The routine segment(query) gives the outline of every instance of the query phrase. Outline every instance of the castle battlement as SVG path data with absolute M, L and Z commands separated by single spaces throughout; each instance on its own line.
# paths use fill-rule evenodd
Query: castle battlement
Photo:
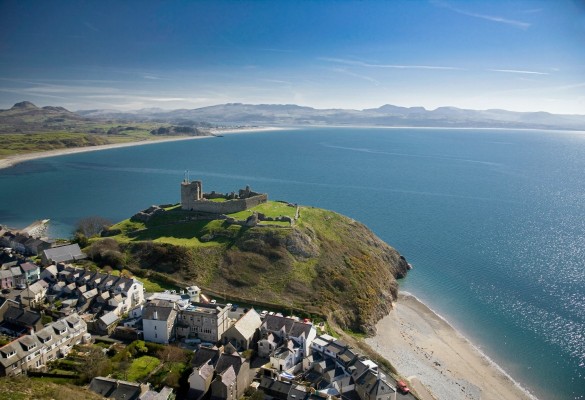
M 240 189 L 237 194 L 234 192 L 227 194 L 222 194 L 214 192 L 208 193 L 203 193 L 202 185 L 202 181 L 191 181 L 187 178 L 181 182 L 181 207 L 183 210 L 200 212 L 214 214 L 229 214 L 243 211 L 268 201 L 268 194 L 255 192 L 248 186 L 244 189 Z M 225 201 L 212 201 L 217 199 L 222 199 Z

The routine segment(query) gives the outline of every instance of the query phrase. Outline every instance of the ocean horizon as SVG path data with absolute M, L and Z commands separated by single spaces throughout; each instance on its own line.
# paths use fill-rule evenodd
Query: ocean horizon
M 298 127 L 290 130 L 227 135 L 206 140 L 171 142 L 76 154 L 29 161 L 0 171 L 0 201 L 0 223 L 20 228 L 38 219 L 52 219 L 51 231 L 54 236 L 70 236 L 77 219 L 96 214 L 116 222 L 152 205 L 179 202 L 179 185 L 186 169 L 192 178 L 202 180 L 204 191 L 230 192 L 248 185 L 274 199 L 330 209 L 362 222 L 407 258 L 415 267 L 400 284 L 402 290 L 412 293 L 460 332 L 523 387 L 540 399 L 585 399 L 585 182 L 581 177 L 585 167 L 585 136 L 584 132 L 490 129 L 315 127 Z

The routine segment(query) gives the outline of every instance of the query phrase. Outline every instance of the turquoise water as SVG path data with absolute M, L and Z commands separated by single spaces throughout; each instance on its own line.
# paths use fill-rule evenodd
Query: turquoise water
M 254 190 L 269 192 L 270 197 L 331 209 L 362 221 L 409 259 L 416 267 L 402 283 L 402 288 L 416 295 L 446 318 L 511 375 L 541 399 L 585 399 L 585 133 L 494 130 L 306 128 L 296 130 L 232 135 L 219 138 L 167 143 L 57 157 L 28 162 L 0 172 L 0 222 L 21 227 L 36 219 L 51 218 L 54 235 L 68 235 L 75 221 L 86 215 L 100 215 L 116 221 L 153 204 L 179 202 L 179 182 L 188 168 L 193 179 L 203 179 L 204 190 L 231 191 L 250 184 Z

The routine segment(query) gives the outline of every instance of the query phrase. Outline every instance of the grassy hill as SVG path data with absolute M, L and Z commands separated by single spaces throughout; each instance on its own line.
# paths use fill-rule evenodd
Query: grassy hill
M 252 303 L 271 304 L 284 309 L 301 309 L 313 314 L 333 317 L 341 327 L 372 334 L 377 320 L 389 312 L 392 300 L 396 298 L 397 290 L 396 278 L 406 275 L 407 264 L 395 250 L 382 241 L 364 225 L 340 214 L 312 207 L 299 207 L 299 219 L 292 223 L 280 221 L 268 221 L 266 226 L 249 227 L 231 224 L 224 220 L 193 220 L 193 214 L 175 206 L 153 216 L 146 222 L 129 219 L 112 226 L 105 234 L 109 237 L 94 241 L 87 250 L 92 258 L 103 265 L 126 265 L 137 274 L 162 274 L 185 285 L 196 284 L 208 291 L 234 299 L 244 299 Z M 247 211 L 229 216 L 242 221 L 254 212 L 270 216 L 295 216 L 296 208 L 280 202 L 269 202 Z
M 173 137 L 206 135 L 205 130 L 199 130 L 190 126 L 175 126 L 152 122 L 134 122 L 130 124 L 123 121 L 109 120 L 99 120 L 85 117 L 61 107 L 38 107 L 29 102 L 25 101 L 17 104 L 7 110 L 0 110 L 0 139 L 2 143 L 0 150 L 0 158 L 20 154 L 52 150 L 151 140 Z
M 2 400 L 27 400 L 31 399 L 42 400 L 51 400 L 55 399 L 68 400 L 75 400 L 81 397 L 87 400 L 98 400 L 103 399 L 103 397 L 84 388 L 67 384 L 58 384 L 42 378 L 28 378 L 20 375 L 20 377 L 4 378 L 0 379 L 0 391 Z

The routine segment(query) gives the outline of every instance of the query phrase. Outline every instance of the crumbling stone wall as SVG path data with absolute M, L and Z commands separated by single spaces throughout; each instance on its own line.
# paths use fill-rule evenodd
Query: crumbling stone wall
M 223 202 L 216 202 L 205 199 L 197 201 L 190 202 L 188 208 L 182 207 L 185 210 L 195 211 L 216 214 L 229 214 L 243 211 L 268 201 L 268 194 L 258 194 L 258 195 L 243 199 L 227 200 Z
M 267 194 L 258 193 L 251 190 L 249 186 L 244 189 L 239 190 L 237 194 L 233 192 L 229 194 L 219 194 L 215 192 L 207 193 L 202 192 L 202 181 L 192 181 L 184 180 L 181 184 L 181 207 L 183 210 L 214 214 L 230 214 L 246 210 L 266 202 L 268 198 Z M 211 201 L 213 199 L 226 199 L 221 202 Z

